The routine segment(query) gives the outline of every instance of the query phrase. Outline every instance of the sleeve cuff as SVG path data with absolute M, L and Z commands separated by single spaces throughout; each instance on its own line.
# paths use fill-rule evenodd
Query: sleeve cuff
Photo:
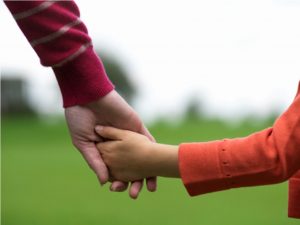
M 96 100 L 104 96 L 110 92 L 115 88 L 107 76 L 103 65 L 101 61 L 94 51 L 92 45 L 83 53 L 77 57 L 73 60 L 67 63 L 60 67 L 52 67 L 58 82 L 62 95 L 63 101 L 63 105 L 65 108 L 71 106 L 85 104 Z
M 223 141 L 214 141 L 212 142 L 208 142 L 185 144 L 181 144 L 179 147 L 179 168 L 181 177 L 184 184 L 189 194 L 193 196 L 226 189 L 231 188 L 226 181 L 224 173 L 220 164 L 220 151 L 223 151 L 221 146 Z

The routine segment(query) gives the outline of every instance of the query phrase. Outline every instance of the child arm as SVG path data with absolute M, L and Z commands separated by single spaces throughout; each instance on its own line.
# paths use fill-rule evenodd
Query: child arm
M 288 179 L 300 169 L 300 96 L 300 88 L 294 101 L 285 113 L 284 113 L 277 119 L 272 128 L 268 128 L 262 131 L 252 134 L 247 137 L 200 143 L 193 143 L 181 144 L 179 148 L 179 166 L 182 179 L 189 194 L 193 196 L 210 192 L 239 187 L 270 184 L 282 182 Z
M 179 148 L 179 165 L 181 177 L 188 192 L 192 196 L 211 192 L 240 187 L 262 185 L 278 183 L 290 179 L 289 186 L 289 216 L 292 217 L 300 218 L 300 142 L 300 82 L 295 100 L 291 105 L 275 122 L 272 128 L 266 129 L 243 138 L 230 139 L 226 140 L 202 143 L 193 143 L 181 144 Z
M 277 119 L 273 127 L 250 135 L 248 137 L 215 141 L 211 142 L 193 143 L 182 144 L 178 147 L 158 144 L 153 144 L 144 137 L 128 131 L 124 131 L 113 128 L 102 128 L 97 132 L 105 138 L 116 140 L 97 145 L 105 161 L 111 170 L 112 175 L 119 176 L 118 179 L 123 180 L 139 179 L 149 176 L 159 176 L 178 177 L 180 172 L 180 176 L 189 194 L 193 196 L 206 193 L 240 187 L 261 185 L 279 183 L 287 180 L 293 176 L 290 182 L 290 191 L 289 216 L 293 217 L 300 218 L 299 204 L 300 200 L 300 184 L 299 180 L 300 160 L 300 83 L 299 85 L 298 94 L 288 110 Z M 179 166 L 175 165 L 179 162 Z

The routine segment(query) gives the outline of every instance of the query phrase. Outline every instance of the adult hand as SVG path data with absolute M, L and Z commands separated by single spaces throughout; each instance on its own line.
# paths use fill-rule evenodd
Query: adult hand
M 110 93 L 96 101 L 85 105 L 79 106 L 79 105 L 66 108 L 65 113 L 66 120 L 68 125 L 73 144 L 81 153 L 90 167 L 96 174 L 101 184 L 105 184 L 109 178 L 109 173 L 107 168 L 103 161 L 95 143 L 103 141 L 95 132 L 94 129 L 96 125 L 107 125 L 122 129 L 130 130 L 147 136 L 150 140 L 154 141 L 154 139 L 145 127 L 135 112 L 117 92 L 113 90 Z M 131 182 L 129 193 L 132 198 L 137 198 L 139 193 L 142 190 L 143 180 Z M 127 189 L 128 183 L 117 181 L 113 181 L 110 188 L 113 191 L 123 191 Z M 149 191 L 156 191 L 156 178 L 147 178 L 147 187 Z

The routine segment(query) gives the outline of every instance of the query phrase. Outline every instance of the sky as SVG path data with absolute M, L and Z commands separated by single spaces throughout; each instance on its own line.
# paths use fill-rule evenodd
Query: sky
M 191 0 L 180 1 L 172 0 L 154 0 L 150 1 L 130 0 L 91 1 L 77 0 L 81 16 L 87 27 L 95 45 L 99 49 L 114 56 L 122 65 L 138 89 L 139 95 L 133 106 L 145 121 L 150 121 L 158 117 L 176 118 L 184 112 L 185 107 L 192 98 L 201 102 L 201 110 L 209 115 L 232 119 L 240 118 L 250 114 L 264 116 L 275 110 L 282 112 L 291 102 L 296 93 L 298 83 L 300 79 L 300 0 L 252 1 L 230 0 L 201 1 Z M 42 114 L 62 111 L 60 95 L 51 69 L 42 66 L 1 0 L 0 5 L 1 18 L 0 23 L 1 27 L 5 27 L 5 32 L 1 32 L 1 51 L 0 59 L 2 71 L 15 71 L 23 74 L 29 85 L 28 91 L 32 102 Z

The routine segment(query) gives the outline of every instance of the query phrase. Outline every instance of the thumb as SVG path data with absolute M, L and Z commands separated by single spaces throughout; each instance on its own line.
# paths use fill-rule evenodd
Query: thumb
M 100 135 L 101 137 L 112 140 L 122 140 L 122 137 L 124 137 L 125 131 L 123 130 L 112 127 L 107 126 L 103 126 L 97 125 L 95 128 L 96 133 Z

